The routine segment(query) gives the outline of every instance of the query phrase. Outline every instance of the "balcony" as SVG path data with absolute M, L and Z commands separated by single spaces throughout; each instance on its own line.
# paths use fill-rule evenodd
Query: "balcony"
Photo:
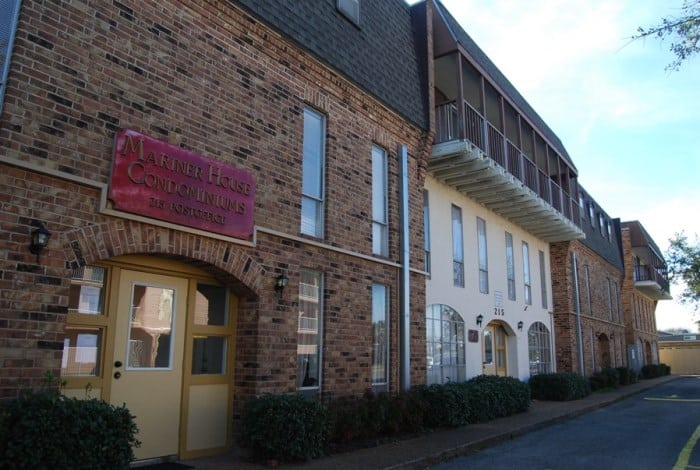
M 667 266 L 659 248 L 640 222 L 636 221 L 622 222 L 622 229 L 629 232 L 632 252 L 634 271 L 634 287 L 653 300 L 671 300 L 667 270 Z
M 436 106 L 436 136 L 429 165 L 429 172 L 439 180 L 545 241 L 552 242 L 585 238 L 584 232 L 579 226 L 580 218 L 578 200 L 567 193 L 556 180 L 540 168 L 465 100 L 462 107 L 464 114 L 460 120 L 458 101 L 449 101 Z
M 654 300 L 670 300 L 673 298 L 670 294 L 669 283 L 666 277 L 665 270 L 661 271 L 645 265 L 639 265 L 634 267 L 634 275 L 635 287 L 646 295 Z

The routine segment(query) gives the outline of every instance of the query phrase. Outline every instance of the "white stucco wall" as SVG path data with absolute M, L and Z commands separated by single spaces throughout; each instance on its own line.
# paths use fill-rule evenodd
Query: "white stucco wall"
M 492 321 L 501 321 L 508 334 L 507 351 L 508 375 L 526 380 L 530 377 L 527 330 L 535 322 L 541 322 L 549 329 L 552 352 L 554 350 L 553 327 L 551 314 L 552 304 L 550 256 L 548 243 L 536 238 L 510 222 L 429 176 L 425 185 L 429 199 L 429 225 L 431 245 L 431 274 L 427 281 L 426 292 L 426 305 L 439 304 L 449 305 L 461 315 L 465 323 L 465 330 L 479 330 L 479 341 L 474 343 L 465 338 L 466 350 L 467 378 L 482 374 L 482 348 L 483 330 Z M 453 204 L 462 210 L 465 287 L 454 287 L 453 276 L 451 210 Z M 486 221 L 489 294 L 480 293 L 477 235 L 477 216 Z M 508 300 L 505 235 L 506 231 L 512 234 L 514 250 L 516 301 Z M 523 257 L 522 248 L 523 241 L 528 243 L 532 299 L 532 305 L 526 305 L 524 295 Z M 542 306 L 539 251 L 544 253 L 547 297 L 546 308 Z M 480 314 L 484 316 L 481 326 L 477 326 L 476 317 Z M 524 323 L 520 332 L 517 325 L 520 320 Z M 554 370 L 554 358 L 550 358 L 552 365 Z

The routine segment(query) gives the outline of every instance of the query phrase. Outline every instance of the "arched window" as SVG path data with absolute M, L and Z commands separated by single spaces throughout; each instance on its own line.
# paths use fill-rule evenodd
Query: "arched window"
M 552 361 L 550 333 L 547 327 L 542 322 L 534 322 L 528 330 L 529 360 L 530 375 L 552 372 Z
M 433 304 L 428 307 L 426 314 L 427 356 L 428 384 L 463 381 L 466 375 L 465 338 L 464 320 L 456 311 L 447 305 Z

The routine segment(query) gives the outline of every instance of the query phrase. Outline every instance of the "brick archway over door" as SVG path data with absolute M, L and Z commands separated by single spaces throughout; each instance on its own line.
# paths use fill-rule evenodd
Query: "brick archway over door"
M 217 267 L 234 278 L 246 288 L 256 294 L 262 291 L 262 284 L 265 279 L 265 271 L 247 252 L 246 247 L 220 240 L 132 221 L 114 220 L 105 223 L 88 226 L 64 233 L 64 242 L 65 258 L 71 267 L 82 266 L 121 255 L 144 254 L 157 254 L 183 259 L 197 260 L 205 264 Z

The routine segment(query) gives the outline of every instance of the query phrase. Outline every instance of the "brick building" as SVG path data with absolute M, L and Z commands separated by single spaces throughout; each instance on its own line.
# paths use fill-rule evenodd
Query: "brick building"
M 556 360 L 558 370 L 578 372 L 588 376 L 603 367 L 616 367 L 626 365 L 626 349 L 624 321 L 621 304 L 621 289 L 624 275 L 619 230 L 619 221 L 611 218 L 582 187 L 580 193 L 581 226 L 587 235 L 583 240 L 555 243 L 551 245 L 555 332 L 556 338 Z
M 359 395 L 369 388 L 394 392 L 425 380 L 425 362 L 422 191 L 430 140 L 409 7 L 400 0 L 369 2 L 301 1 L 122 2 L 10 2 L 17 14 L 4 17 L 3 35 L 13 39 L 2 58 L 8 70 L 0 119 L 2 263 L 0 286 L 0 396 L 6 400 L 43 383 L 47 371 L 62 380 L 67 395 L 98 397 L 127 405 L 136 414 L 143 446 L 136 451 L 138 459 L 170 455 L 190 457 L 223 451 L 230 444 L 232 417 L 247 397 L 264 392 L 297 392 L 321 396 Z M 49 232 L 48 245 L 31 236 Z

